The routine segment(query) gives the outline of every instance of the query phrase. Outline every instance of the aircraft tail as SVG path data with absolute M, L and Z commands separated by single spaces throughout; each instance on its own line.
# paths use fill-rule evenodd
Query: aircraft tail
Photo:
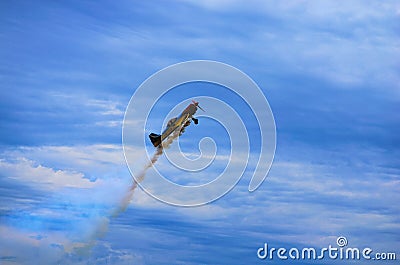
M 150 139 L 154 147 L 156 147 L 161 144 L 161 135 L 155 134 L 156 133 L 151 133 L 149 136 Z

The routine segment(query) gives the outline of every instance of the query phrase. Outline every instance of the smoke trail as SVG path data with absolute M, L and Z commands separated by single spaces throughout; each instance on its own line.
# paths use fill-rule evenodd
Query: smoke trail
M 66 254 L 74 253 L 80 256 L 88 255 L 98 239 L 104 236 L 108 230 L 108 228 L 111 218 L 117 217 L 120 214 L 126 210 L 131 201 L 133 197 L 134 192 L 137 188 L 138 184 L 144 180 L 148 169 L 152 167 L 163 153 L 163 150 L 167 148 L 172 144 L 174 140 L 182 134 L 187 125 L 176 129 L 162 144 L 158 147 L 148 163 L 144 166 L 142 171 L 138 175 L 123 198 L 118 204 L 115 210 L 112 211 L 109 216 L 103 216 L 97 220 L 97 225 L 93 225 L 94 230 L 90 234 L 88 239 L 84 242 L 75 242 L 70 246 L 65 246 Z
M 158 147 L 150 160 L 150 162 L 145 165 L 143 169 L 139 174 L 127 193 L 122 200 L 120 205 L 117 209 L 112 216 L 114 217 L 121 213 L 122 212 L 124 212 L 131 201 L 135 190 L 137 187 L 139 183 L 143 181 L 146 175 L 148 169 L 152 167 L 157 161 L 159 157 L 163 154 L 163 150 L 169 147 L 176 138 L 180 136 L 183 132 L 183 130 L 177 129 L 161 144 L 163 145 Z M 185 125 L 183 128 L 186 127 Z

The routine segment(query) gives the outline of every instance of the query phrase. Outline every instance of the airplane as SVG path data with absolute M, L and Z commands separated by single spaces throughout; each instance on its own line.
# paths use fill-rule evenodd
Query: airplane
M 197 126 L 198 122 L 198 119 L 193 117 L 199 107 L 203 112 L 204 110 L 199 106 L 199 102 L 192 100 L 192 103 L 187 107 L 185 109 L 178 117 L 170 119 L 167 124 L 166 128 L 162 133 L 161 135 L 154 133 L 150 133 L 149 137 L 154 147 L 158 147 L 163 141 L 177 129 L 180 128 L 180 136 L 184 131 L 185 127 L 189 126 L 192 119 Z

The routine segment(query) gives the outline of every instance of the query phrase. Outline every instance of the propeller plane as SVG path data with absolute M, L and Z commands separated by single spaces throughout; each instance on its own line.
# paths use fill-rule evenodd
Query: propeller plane
M 179 116 L 168 121 L 167 125 L 165 129 L 162 133 L 161 135 L 154 133 L 150 133 L 149 137 L 154 147 L 162 146 L 161 143 L 170 136 L 173 132 L 179 128 L 180 128 L 180 134 L 182 134 L 185 128 L 186 127 L 190 125 L 192 119 L 195 125 L 199 124 L 198 123 L 198 119 L 192 116 L 196 113 L 196 112 L 198 108 L 204 111 L 199 105 L 199 102 L 192 100 L 192 103 L 186 107 L 183 111 Z

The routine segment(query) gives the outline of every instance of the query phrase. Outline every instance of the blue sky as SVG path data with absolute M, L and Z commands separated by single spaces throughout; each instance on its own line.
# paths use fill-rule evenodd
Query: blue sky
M 400 138 L 399 111 L 400 102 L 399 47 L 400 4 L 396 1 L 351 1 L 217 1 L 177 1 L 166 4 L 160 1 L 96 1 L 40 2 L 4 1 L 0 3 L 0 226 L 0 264 L 32 264 L 33 259 L 41 264 L 253 264 L 289 262 L 257 260 L 256 252 L 265 242 L 275 247 L 306 246 L 322 248 L 335 243 L 337 237 L 344 234 L 352 247 L 370 247 L 377 251 L 399 251 Z M 212 204 L 193 208 L 173 207 L 157 201 L 138 189 L 125 211 L 118 210 L 119 203 L 132 181 L 123 156 L 121 134 L 124 111 L 135 89 L 153 73 L 174 63 L 198 59 L 221 61 L 241 69 L 257 83 L 267 97 L 275 118 L 277 133 L 277 151 L 269 176 L 257 192 L 249 193 L 247 188 L 251 175 L 251 169 L 230 193 Z M 211 123 L 201 122 L 197 128 L 189 127 L 182 138 L 183 150 L 190 152 L 191 135 L 196 139 L 219 132 Z M 223 91 L 211 95 L 224 97 L 246 116 L 249 110 Z M 156 118 L 162 119 L 169 111 L 167 106 Z M 249 134 L 256 134 L 249 118 Z M 324 264 L 341 262 L 325 260 Z

